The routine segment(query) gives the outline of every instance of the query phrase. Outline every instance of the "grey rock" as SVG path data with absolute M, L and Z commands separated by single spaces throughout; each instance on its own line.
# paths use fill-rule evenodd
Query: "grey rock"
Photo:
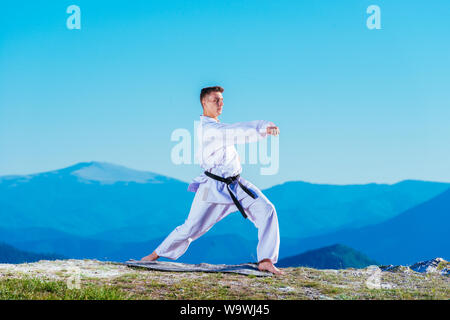
M 449 262 L 441 258 L 437 258 L 428 260 L 415 263 L 409 266 L 396 266 L 392 265 L 380 266 L 381 271 L 396 272 L 409 272 L 413 271 L 415 272 L 428 274 L 431 273 L 445 275 L 450 275 L 450 266 Z
M 435 258 L 435 259 L 424 261 L 418 262 L 410 266 L 410 269 L 417 272 L 422 273 L 438 273 L 444 275 L 449 275 L 450 273 L 449 265 L 447 261 L 441 258 Z

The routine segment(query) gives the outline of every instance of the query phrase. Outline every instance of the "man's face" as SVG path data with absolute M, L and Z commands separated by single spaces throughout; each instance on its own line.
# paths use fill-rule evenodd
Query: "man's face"
M 222 112 L 223 105 L 224 105 L 223 101 L 223 97 L 221 92 L 211 92 L 210 94 L 206 95 L 203 99 L 203 105 L 206 116 L 207 115 L 211 117 L 215 117 L 219 116 Z

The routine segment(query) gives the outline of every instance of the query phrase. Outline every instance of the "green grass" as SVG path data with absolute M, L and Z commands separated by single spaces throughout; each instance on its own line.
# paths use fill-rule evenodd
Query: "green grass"
M 366 271 L 354 269 L 341 270 L 333 272 L 308 268 L 286 268 L 284 277 L 258 277 L 235 274 L 194 272 L 178 273 L 129 268 L 120 275 L 110 278 L 80 278 L 80 289 L 69 289 L 64 279 L 67 275 L 62 272 L 56 272 L 62 276 L 61 280 L 43 280 L 37 274 L 33 276 L 20 273 L 5 272 L 0 279 L 0 299 L 34 299 L 38 300 L 53 299 L 98 300 L 143 299 L 166 300 L 172 299 L 203 300 L 217 299 L 222 300 L 236 299 L 241 300 L 287 299 L 291 300 L 312 299 L 342 299 L 346 300 L 359 299 L 450 299 L 450 277 L 433 274 L 424 274 L 396 272 L 383 272 L 381 282 L 391 287 L 370 290 L 365 283 L 369 275 Z
M 100 285 L 89 284 L 81 285 L 79 289 L 69 289 L 65 281 L 51 281 L 34 278 L 11 278 L 9 279 L 0 279 L 0 300 L 28 300 L 32 299 L 47 300 L 117 300 L 126 299 L 127 295 L 122 291 L 117 288 L 106 285 L 98 286 Z

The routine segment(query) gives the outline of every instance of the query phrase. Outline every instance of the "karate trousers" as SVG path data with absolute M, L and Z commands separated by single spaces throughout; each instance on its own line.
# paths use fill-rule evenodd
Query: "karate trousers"
M 208 231 L 212 226 L 224 218 L 229 214 L 235 212 L 240 215 L 238 209 L 234 203 L 226 204 L 209 202 L 203 201 L 200 192 L 196 192 L 188 217 L 182 225 L 177 226 L 155 250 L 158 256 L 175 260 L 185 253 L 192 241 L 198 238 Z M 255 200 L 249 196 L 240 201 L 249 219 L 255 226 L 258 230 L 257 258 L 259 262 L 264 259 L 270 259 L 274 265 L 278 260 L 280 240 L 278 220 L 276 210 L 274 206 L 257 187 L 251 189 L 256 192 L 258 196 Z

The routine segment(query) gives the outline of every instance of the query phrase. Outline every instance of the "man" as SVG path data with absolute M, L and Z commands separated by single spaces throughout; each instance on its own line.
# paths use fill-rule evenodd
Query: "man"
M 257 253 L 259 270 L 265 270 L 278 275 L 285 273 L 274 266 L 277 261 L 280 241 L 277 214 L 274 206 L 257 187 L 240 176 L 242 169 L 239 157 L 233 144 L 257 141 L 270 135 L 278 136 L 280 130 L 270 121 L 260 120 L 230 124 L 221 123 L 218 118 L 223 108 L 223 88 L 219 86 L 205 88 L 201 90 L 200 99 L 203 109 L 197 133 L 199 141 L 199 151 L 197 155 L 205 173 L 194 179 L 187 189 L 196 193 L 188 217 L 183 224 L 175 228 L 155 250 L 152 254 L 142 258 L 141 261 L 152 261 L 158 259 L 160 256 L 175 260 L 184 254 L 191 242 L 205 233 L 215 224 L 232 212 L 240 211 L 244 218 L 248 217 L 258 229 L 258 240 Z

